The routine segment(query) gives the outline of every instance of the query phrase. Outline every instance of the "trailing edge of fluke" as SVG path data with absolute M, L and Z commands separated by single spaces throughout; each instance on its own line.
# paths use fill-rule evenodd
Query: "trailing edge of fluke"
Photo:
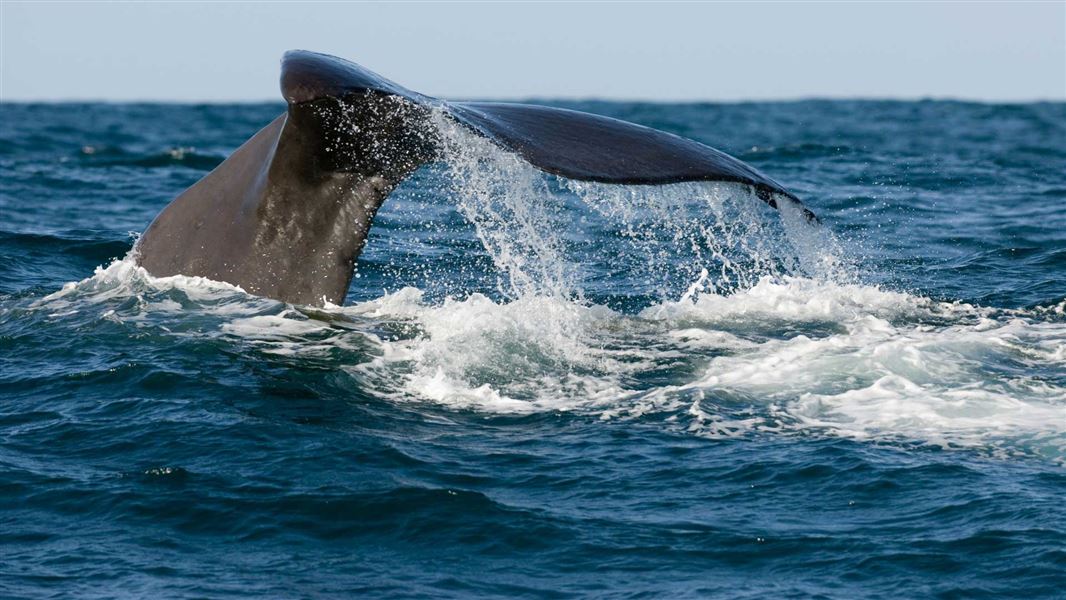
M 434 108 L 545 172 L 567 178 L 607 183 L 652 185 L 692 181 L 723 181 L 748 185 L 772 207 L 783 199 L 802 207 L 797 198 L 770 178 L 733 157 L 695 141 L 612 118 L 551 107 L 495 102 L 446 102 L 410 91 L 350 61 L 309 51 L 289 51 L 282 60 L 281 91 L 289 107 L 216 168 L 165 207 L 136 244 L 137 261 L 152 274 L 201 276 L 238 285 L 248 292 L 296 304 L 313 305 L 342 304 L 374 216 L 384 200 L 400 181 L 440 153 L 439 130 L 429 122 Z

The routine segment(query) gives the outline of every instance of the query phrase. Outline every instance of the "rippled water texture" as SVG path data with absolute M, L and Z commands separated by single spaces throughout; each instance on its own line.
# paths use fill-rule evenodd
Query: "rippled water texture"
M 425 167 L 393 194 L 379 214 L 345 306 L 313 309 L 252 297 L 229 285 L 188 277 L 153 278 L 124 256 L 158 210 L 282 110 L 281 105 L 0 105 L 0 597 L 149 597 L 556 596 L 777 598 L 1062 597 L 1066 571 L 1066 104 L 811 101 L 786 103 L 671 105 L 590 102 L 566 106 L 631 120 L 710 143 L 765 171 L 802 197 L 823 221 L 814 227 L 790 210 L 778 213 L 728 184 L 616 187 L 554 179 L 444 122 L 447 160 Z

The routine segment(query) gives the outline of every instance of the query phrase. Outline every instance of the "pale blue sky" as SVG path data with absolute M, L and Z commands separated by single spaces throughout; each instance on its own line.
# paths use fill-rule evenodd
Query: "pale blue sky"
M 444 97 L 520 98 L 524 97 L 715 100 L 815 97 L 945 97 L 988 100 L 1066 99 L 1066 2 L 1022 3 L 856 3 L 626 3 L 544 4 L 436 3 L 386 4 L 369 3 L 15 2 L 3 0 L 0 10 L 0 97 L 5 100 L 47 99 L 164 100 L 280 100 L 277 81 L 280 55 L 289 48 L 306 48 L 352 59 L 412 89 Z

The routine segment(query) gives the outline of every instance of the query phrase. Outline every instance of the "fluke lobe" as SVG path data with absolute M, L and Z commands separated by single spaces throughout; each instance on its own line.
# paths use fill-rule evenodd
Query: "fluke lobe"
M 726 181 L 749 185 L 772 207 L 781 199 L 798 204 L 799 200 L 776 182 L 741 161 L 695 141 L 623 121 L 570 110 L 522 104 L 486 102 L 445 102 L 410 91 L 350 61 L 308 51 L 289 51 L 282 60 L 281 89 L 288 110 L 257 133 L 214 170 L 173 200 L 153 221 L 136 245 L 139 264 L 155 276 L 194 275 L 238 285 L 248 292 L 300 305 L 342 304 L 374 216 L 384 199 L 403 179 L 440 153 L 439 129 L 430 121 L 434 109 L 546 172 L 568 178 L 608 183 L 653 185 L 691 181 Z

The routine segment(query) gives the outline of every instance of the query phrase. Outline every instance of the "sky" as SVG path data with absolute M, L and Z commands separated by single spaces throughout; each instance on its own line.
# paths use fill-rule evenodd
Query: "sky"
M 286 49 L 303 48 L 346 57 L 413 90 L 445 98 L 595 98 L 636 100 L 724 100 L 862 97 L 891 98 L 954 98 L 991 101 L 1066 100 L 1066 0 L 1043 2 L 814 2 L 540 3 L 172 2 L 0 2 L 0 101 L 65 100 L 257 101 L 278 99 L 279 59 Z

